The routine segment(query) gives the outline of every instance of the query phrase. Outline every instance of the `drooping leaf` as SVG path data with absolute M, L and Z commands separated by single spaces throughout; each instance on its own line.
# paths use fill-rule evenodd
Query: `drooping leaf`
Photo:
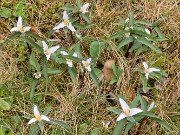
M 124 127 L 127 120 L 125 119 L 123 119 L 117 122 L 113 132 L 113 135 L 121 135 Z
M 38 135 L 40 133 L 40 129 L 38 125 L 39 124 L 33 124 L 33 126 L 32 124 L 29 132 L 29 135 Z
M 92 79 L 96 85 L 98 89 L 100 88 L 98 78 L 95 74 L 93 70 L 90 72 L 90 75 Z
M 43 52 L 43 50 L 41 46 L 36 43 L 31 39 L 27 37 L 25 37 L 24 40 L 31 46 L 35 48 L 40 52 Z
M 65 70 L 65 68 L 57 69 L 47 68 L 47 71 L 48 75 L 58 74 L 62 74 Z
M 73 82 L 73 83 L 77 83 L 77 73 L 74 67 L 68 67 L 68 71 L 70 75 L 71 79 Z
M 71 127 L 63 121 L 58 120 L 50 119 L 50 121 L 44 121 L 45 123 L 52 124 L 52 125 L 55 124 L 64 128 L 68 130 L 71 130 Z
M 121 110 L 116 108 L 117 107 L 109 107 L 106 109 L 114 113 L 119 115 L 122 111 Z
M 144 111 L 147 111 L 147 103 L 145 99 L 140 95 L 139 96 L 140 101 L 141 105 L 141 109 Z
M 159 38 L 163 41 L 163 40 L 167 40 L 165 37 L 165 36 L 158 27 L 155 27 L 154 29 L 157 33 Z
M 135 20 L 134 24 L 135 23 L 136 24 L 140 24 L 150 26 L 152 26 L 152 23 L 148 22 L 150 21 L 144 20 Z
M 33 101 L 34 97 L 34 95 L 37 83 L 38 83 L 38 79 L 33 79 L 31 83 L 30 96 L 30 100 Z
M 117 49 L 119 49 L 124 46 L 129 44 L 130 43 L 134 41 L 134 39 L 131 35 L 130 37 L 126 38 L 121 41 L 117 47 L 119 48 Z
M 82 18 L 89 24 L 91 23 L 89 16 L 86 14 L 81 14 Z
M 36 59 L 35 56 L 36 55 L 32 52 L 30 56 L 30 60 L 29 60 L 31 65 L 38 71 L 42 70 L 41 69 L 40 65 Z
M 172 131 L 172 129 L 167 123 L 162 120 L 157 116 L 150 112 L 146 112 L 145 114 L 145 112 L 141 114 L 144 116 L 145 116 L 149 117 L 153 119 L 166 128 L 167 130 Z
M 144 38 L 140 37 L 139 38 L 138 36 L 137 41 L 149 47 L 150 48 L 154 51 L 158 53 L 162 54 L 162 51 L 156 46 L 151 43 L 151 42 Z
M 125 30 L 121 30 L 111 35 L 108 39 L 109 40 L 118 38 L 122 38 L 126 32 Z
M 0 44 L 0 47 L 2 47 L 2 46 L 7 44 L 20 36 L 22 34 L 20 32 L 16 32 L 14 33 L 8 37 L 5 41 Z

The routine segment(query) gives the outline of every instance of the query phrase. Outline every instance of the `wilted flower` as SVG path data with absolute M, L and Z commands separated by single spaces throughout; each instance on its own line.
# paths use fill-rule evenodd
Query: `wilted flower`
M 109 121 L 102 121 L 103 127 L 108 128 L 111 122 Z
M 86 61 L 82 60 L 82 63 L 86 70 L 87 69 L 90 73 L 91 71 L 91 58 L 87 59 Z
M 53 53 L 58 50 L 59 46 L 55 46 L 50 48 L 49 49 L 45 41 L 42 41 L 44 53 L 46 56 L 46 57 L 48 61 L 50 57 L 52 53 Z
M 63 14 L 63 20 L 65 20 L 53 28 L 53 30 L 57 30 L 61 28 L 64 28 L 65 26 L 69 28 L 72 32 L 75 32 L 76 31 L 74 27 L 71 22 L 70 23 L 69 17 L 66 11 L 64 11 Z
M 126 102 L 122 99 L 120 98 L 119 100 L 122 108 L 123 110 L 123 111 L 119 116 L 117 119 L 117 121 L 121 121 L 120 120 L 125 118 L 128 117 L 133 116 L 139 113 L 143 112 L 144 111 L 138 108 L 130 108 Z
M 150 73 L 160 71 L 160 69 L 154 68 L 148 68 L 148 66 L 146 62 L 143 62 L 144 70 L 145 75 L 148 80 L 148 78 Z
M 10 31 L 13 32 L 14 32 L 14 31 L 23 33 L 30 30 L 31 27 L 27 26 L 23 27 L 22 22 L 22 17 L 18 17 L 18 19 L 17 26 L 12 28 Z
M 35 118 L 33 118 L 27 123 L 30 124 L 31 124 L 37 121 L 38 122 L 42 120 L 49 121 L 51 120 L 46 116 L 44 115 L 40 115 L 40 114 L 36 105 L 34 107 L 34 114 Z
M 41 72 L 37 72 L 33 74 L 36 79 L 39 79 L 41 76 Z
M 68 66 L 69 67 L 73 67 L 73 63 L 71 62 L 74 62 L 70 59 L 66 59 L 66 63 Z M 60 51 L 61 54 L 66 56 L 69 55 L 66 51 Z M 74 52 L 73 57 L 77 57 L 77 53 L 75 53 Z
M 88 8 L 90 4 L 88 3 L 85 4 L 81 7 L 80 12 L 82 12 L 82 14 L 84 14 L 88 12 L 89 12 L 88 9 Z

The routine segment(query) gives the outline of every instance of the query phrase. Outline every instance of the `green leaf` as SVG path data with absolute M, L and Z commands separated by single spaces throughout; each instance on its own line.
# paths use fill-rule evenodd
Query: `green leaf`
M 146 116 L 151 118 L 158 122 L 160 125 L 164 126 L 167 130 L 172 131 L 172 129 L 167 123 L 162 120 L 157 116 L 152 113 L 148 112 L 144 113 L 141 114 L 144 116 Z
M 39 124 L 32 124 L 29 132 L 29 135 L 38 135 L 40 131 L 40 129 L 38 125 Z
M 18 32 L 16 32 L 14 33 L 7 38 L 4 42 L 0 44 L 0 47 L 2 47 L 2 46 L 7 44 L 11 41 L 14 41 L 12 40 L 20 36 L 22 34 Z
M 132 46 L 129 50 L 129 52 L 133 52 L 133 51 L 137 50 L 137 49 L 142 47 L 142 44 L 138 42 L 135 40 L 133 45 Z
M 39 71 L 41 70 L 41 68 L 35 57 L 35 54 L 32 52 L 30 56 L 30 60 L 29 60 L 31 65 L 34 67 L 35 67 L 36 70 Z
M 109 107 L 106 109 L 114 113 L 119 115 L 122 111 L 121 110 L 116 108 L 117 107 Z
M 147 111 L 147 103 L 145 99 L 140 95 L 139 96 L 140 101 L 141 105 L 141 109 L 144 111 Z
M 113 135 L 121 135 L 122 131 L 124 127 L 124 125 L 125 125 L 127 120 L 125 119 L 121 119 L 123 120 L 118 121 L 116 124 L 115 128 L 113 132 Z
M 90 72 L 90 75 L 92 79 L 98 88 L 99 89 L 100 88 L 98 79 L 93 70 Z
M 129 20 L 131 26 L 133 27 L 134 25 L 134 12 L 132 11 L 130 11 L 130 15 Z
M 30 31 L 28 31 L 24 33 L 26 34 L 24 35 L 32 37 L 36 39 L 43 40 L 47 42 L 47 40 L 45 38 L 41 37 L 38 35 Z
M 30 45 L 35 48 L 40 52 L 44 52 L 43 51 L 42 47 L 37 44 L 31 39 L 27 37 L 25 37 L 24 40 Z
M 30 96 L 30 100 L 33 101 L 34 97 L 34 95 L 37 83 L 38 83 L 38 79 L 33 79 L 31 83 Z
M 10 104 L 2 99 L 0 99 L 0 110 L 10 110 Z
M 103 50 L 104 48 L 105 50 L 105 43 L 103 42 L 95 41 L 91 43 L 90 48 L 90 54 L 92 58 L 98 58 L 100 54 Z
M 139 103 L 139 96 L 136 96 L 132 102 L 131 103 L 130 107 L 133 108 L 137 107 L 137 106 Z
M 124 46 L 129 44 L 130 43 L 134 41 L 134 39 L 131 35 L 130 37 L 126 38 L 120 42 L 121 43 L 117 46 L 118 48 L 119 49 Z
M 52 108 L 50 107 L 52 106 L 47 106 L 44 111 L 43 114 L 44 115 L 48 115 Z
M 76 2 L 79 10 L 82 6 L 82 4 L 81 0 L 76 0 Z
M 158 27 L 155 27 L 154 29 L 157 33 L 159 38 L 163 40 L 161 41 L 166 40 L 167 40 L 165 37 L 165 36 Z
M 121 30 L 112 35 L 106 40 L 109 40 L 123 37 L 126 32 L 125 30 Z
M 71 130 L 71 127 L 63 121 L 55 120 L 54 119 L 50 119 L 50 121 L 44 121 L 45 123 L 52 124 L 52 125 L 55 124 L 64 128 L 68 130 Z
M 77 83 L 77 73 L 74 67 L 68 67 L 68 71 L 70 75 L 71 79 L 73 82 L 73 83 Z
M 143 92 L 146 93 L 147 91 L 147 80 L 145 76 L 146 75 L 141 75 L 141 77 L 143 88 Z
M 154 51 L 158 53 L 162 54 L 162 51 L 157 47 L 151 43 L 151 42 L 144 38 L 140 37 L 139 38 L 138 36 L 137 41 L 147 46 L 153 50 Z
M 82 18 L 88 23 L 90 24 L 91 22 L 89 16 L 86 14 L 81 14 Z
M 60 8 L 61 9 L 62 9 L 66 11 L 71 11 L 75 12 L 79 10 L 77 8 L 70 5 L 66 5 Z
M 8 18 L 11 17 L 11 12 L 10 8 L 2 7 L 0 11 L 0 17 Z
M 101 129 L 97 128 L 93 130 L 92 130 L 90 134 L 91 135 L 99 135 L 100 130 Z
M 25 5 L 26 3 L 21 0 L 21 1 L 18 2 L 20 3 L 14 4 L 13 11 L 13 15 L 17 17 L 21 16 L 25 16 L 25 12 L 24 8 L 25 10 Z
M 65 70 L 65 68 L 59 69 L 57 69 L 47 68 L 47 74 L 51 75 L 58 74 L 62 74 Z
M 92 24 L 80 24 L 76 22 L 72 24 L 74 25 L 72 26 L 74 26 L 78 29 L 83 29 L 81 30 L 85 29 L 89 29 L 94 25 Z
M 150 26 L 152 26 L 152 23 L 148 22 L 150 21 L 144 20 L 137 20 L 133 23 L 138 24 L 140 24 Z

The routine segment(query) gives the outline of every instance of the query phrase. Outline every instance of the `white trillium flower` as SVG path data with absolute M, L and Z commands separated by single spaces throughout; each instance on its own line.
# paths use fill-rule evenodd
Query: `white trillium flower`
M 42 115 L 40 114 L 36 105 L 34 107 L 34 114 L 35 118 L 33 118 L 27 123 L 30 124 L 31 124 L 37 121 L 38 122 L 42 120 L 49 121 L 51 120 L 47 117 L 48 116 Z
M 145 29 L 145 32 L 150 35 L 151 34 L 149 30 L 150 29 Z
M 42 41 L 44 53 L 46 56 L 46 57 L 48 61 L 50 57 L 52 53 L 53 53 L 59 49 L 59 46 L 54 46 L 50 48 L 49 49 L 45 41 Z
M 55 30 L 59 30 L 60 28 L 64 28 L 65 26 L 69 28 L 72 32 L 75 32 L 76 31 L 74 27 L 70 21 L 68 15 L 66 11 L 64 11 L 63 14 L 63 19 L 64 21 L 60 23 L 52 29 Z
M 31 27 L 27 26 L 24 26 L 23 28 L 22 21 L 22 17 L 19 17 L 17 22 L 17 26 L 12 28 L 10 31 L 10 32 L 14 32 L 14 31 L 23 33 L 30 30 Z
M 87 69 L 90 73 L 91 71 L 91 58 L 87 59 L 86 61 L 82 60 L 82 63 L 86 70 Z
M 122 99 L 120 98 L 119 100 L 123 111 L 119 116 L 117 119 L 117 121 L 119 121 L 127 117 L 133 116 L 139 113 L 143 112 L 144 111 L 138 108 L 130 108 L 126 102 Z
M 156 107 L 155 102 L 152 102 L 149 107 L 147 111 L 151 111 L 152 109 Z
M 82 14 L 84 14 L 88 12 L 89 12 L 88 9 L 88 8 L 90 4 L 88 3 L 85 4 L 81 7 L 80 12 L 82 12 Z
M 66 63 L 68 66 L 69 67 L 73 67 L 73 61 L 70 59 L 66 59 Z M 61 54 L 65 56 L 70 55 L 65 51 L 60 51 Z M 77 57 L 77 53 L 75 53 L 74 52 L 73 57 Z
M 143 62 L 144 70 L 145 75 L 148 80 L 149 76 L 150 73 L 160 71 L 160 69 L 154 68 L 149 68 L 146 62 Z

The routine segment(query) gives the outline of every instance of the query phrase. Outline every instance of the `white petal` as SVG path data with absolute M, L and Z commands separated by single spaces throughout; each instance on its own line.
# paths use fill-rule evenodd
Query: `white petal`
M 127 110 L 131 109 L 130 108 L 126 102 L 122 99 L 120 98 L 119 100 L 122 108 L 124 112 Z
M 74 27 L 70 21 L 69 25 L 66 26 L 73 32 L 75 32 L 76 31 Z
M 33 118 L 28 122 L 28 124 L 32 124 L 33 123 L 37 121 L 35 120 L 37 119 Z
M 77 57 L 77 53 L 73 53 L 73 57 Z
M 40 114 L 36 105 L 34 105 L 34 116 L 39 116 Z
M 50 54 L 48 55 L 46 55 L 47 60 L 51 59 L 50 58 Z
M 149 77 L 149 73 L 145 73 L 146 79 L 150 78 Z
M 150 31 L 147 29 L 145 29 L 145 32 L 148 34 L 150 34 Z
M 160 69 L 154 68 L 149 68 L 149 71 L 150 73 L 156 71 L 154 72 L 159 71 L 160 71 Z
M 24 28 L 25 32 L 30 30 L 32 28 L 28 26 L 25 26 Z
M 51 54 L 58 50 L 59 48 L 59 46 L 54 46 L 50 48 L 49 49 L 50 54 Z
M 143 62 L 144 69 L 148 69 L 148 66 L 146 62 Z
M 48 50 L 48 47 L 45 41 L 42 41 L 43 47 L 43 48 L 44 51 Z
M 117 119 L 117 121 L 119 121 L 127 117 L 124 113 L 121 113 Z
M 125 21 L 126 23 L 129 22 L 129 18 L 128 17 Z
M 64 20 L 69 19 L 68 15 L 66 11 L 64 11 L 63 14 L 63 18 Z
M 152 102 L 149 107 L 147 111 L 151 111 L 155 106 L 156 108 L 155 102 Z
M 50 121 L 50 120 L 47 116 L 43 115 L 41 115 L 41 120 Z
M 73 67 L 73 65 L 72 61 L 69 60 L 65 63 L 67 63 L 68 67 Z
M 65 26 L 64 22 L 59 23 L 57 26 L 56 25 L 53 29 L 53 30 L 57 30 L 61 28 L 65 27 Z
M 11 32 L 18 31 L 18 27 L 14 27 L 9 31 Z
M 87 10 L 90 4 L 89 3 L 85 3 L 87 4 L 84 4 L 82 8 L 85 10 Z
M 70 55 L 65 51 L 61 51 L 59 52 L 63 55 Z
M 91 62 L 92 59 L 90 58 L 86 60 L 88 63 L 92 63 Z
M 131 109 L 130 110 L 130 116 L 136 115 L 137 114 L 142 112 L 144 111 L 138 108 L 133 108 Z
M 22 16 L 18 17 L 17 27 L 19 28 L 20 27 L 21 29 L 22 25 L 22 17 L 20 17 Z
M 88 67 L 84 67 L 90 72 L 91 72 L 91 68 L 90 65 Z

